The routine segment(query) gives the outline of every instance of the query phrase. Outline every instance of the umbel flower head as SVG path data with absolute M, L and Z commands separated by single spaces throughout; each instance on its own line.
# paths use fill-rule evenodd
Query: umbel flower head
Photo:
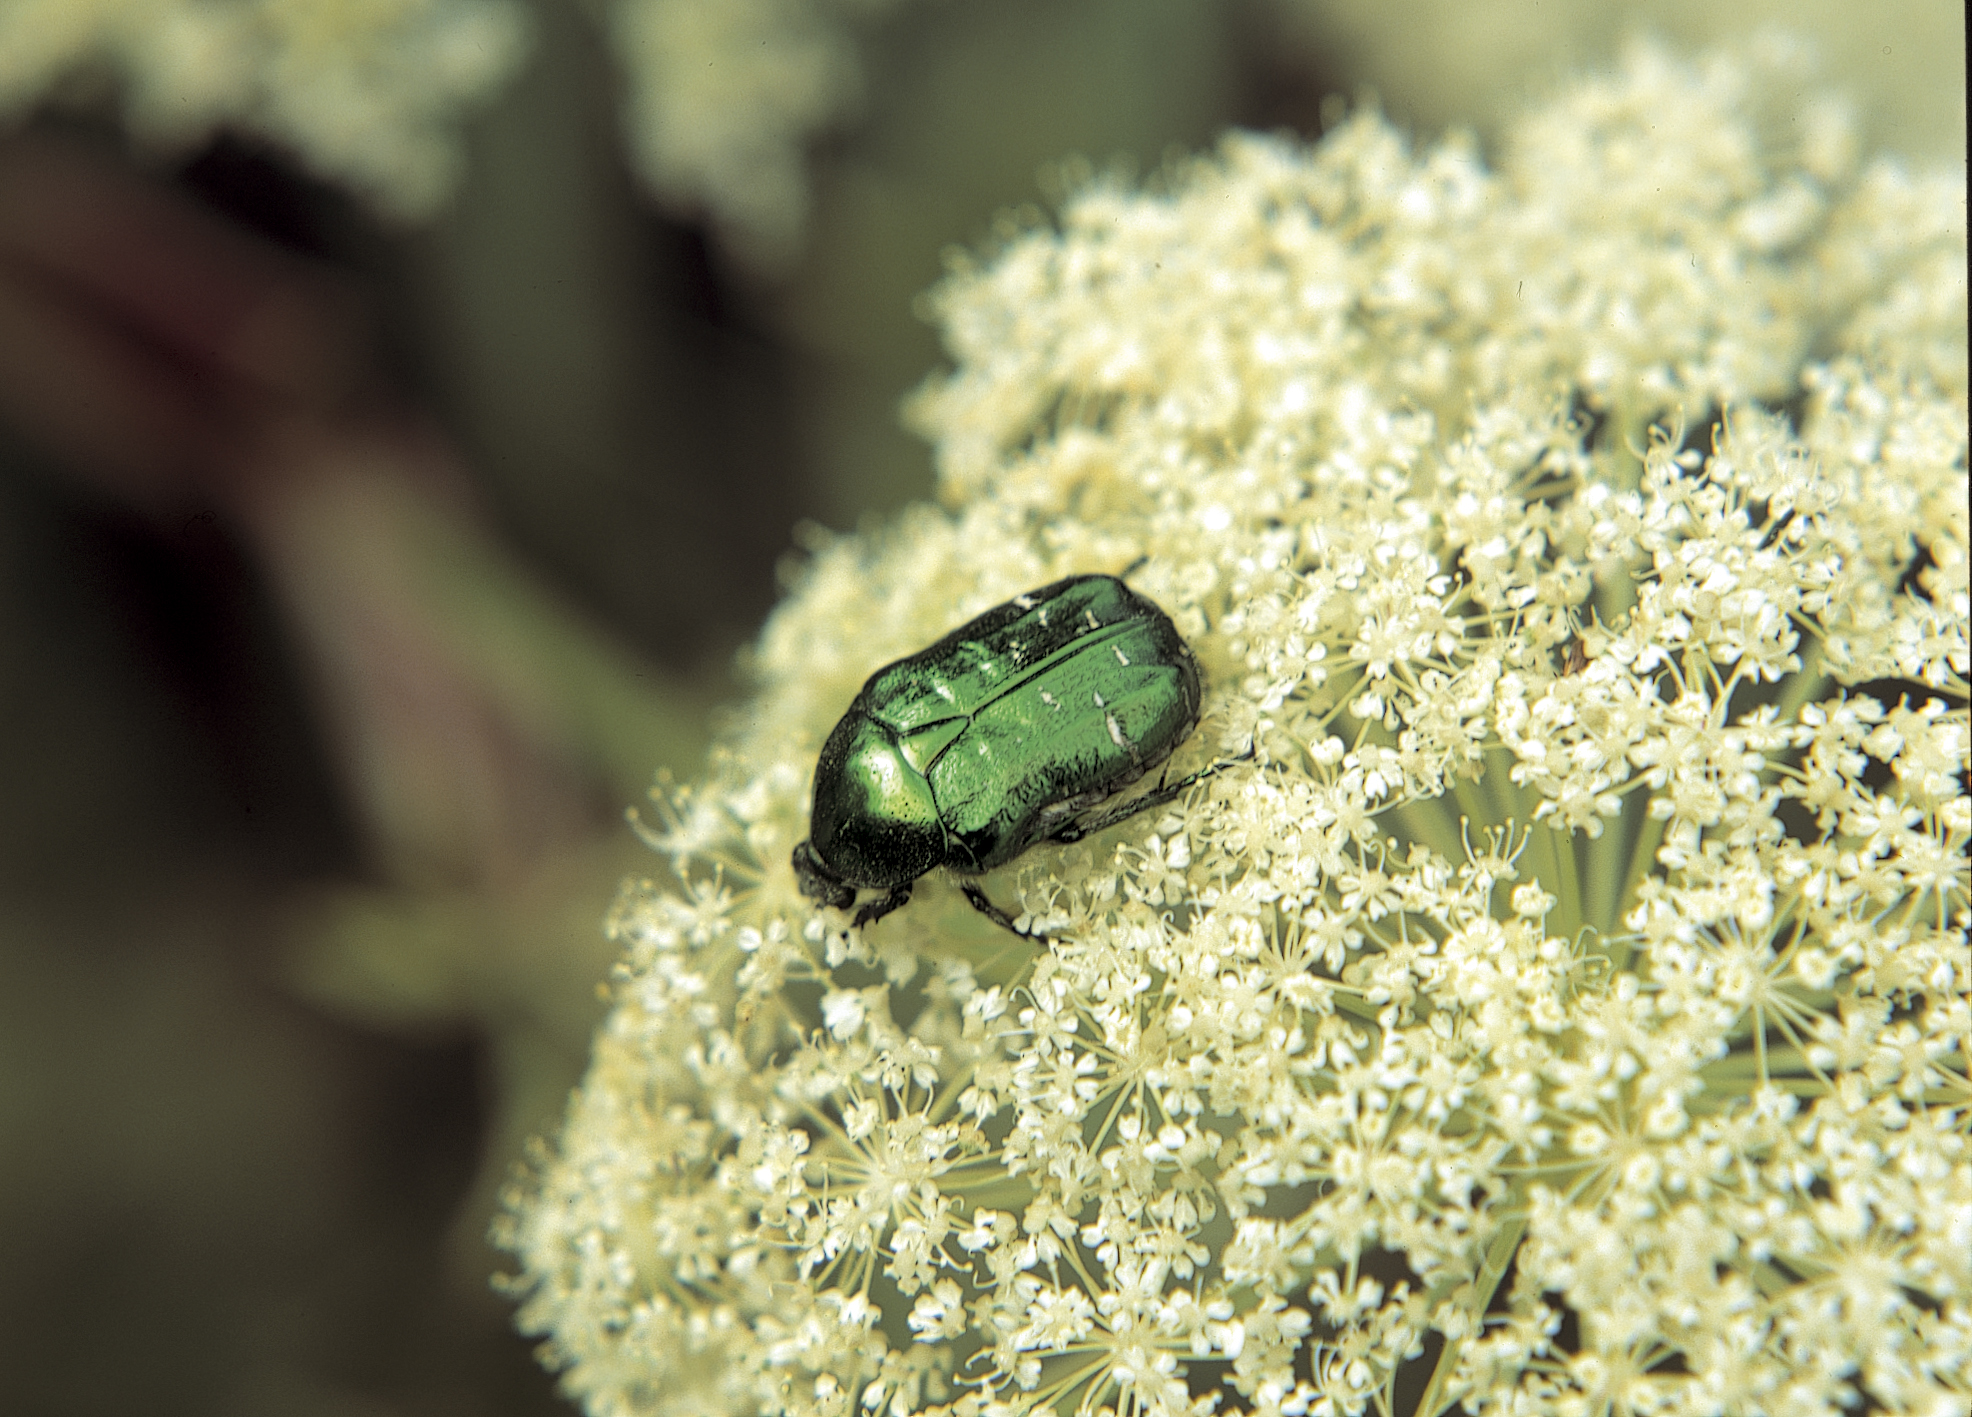
M 1416 152 L 1375 115 L 1357 115 L 1313 147 L 1241 135 L 1142 192 L 1099 181 L 986 261 L 957 268 L 933 300 L 957 365 L 914 405 L 938 451 L 945 501 L 863 536 L 822 541 L 753 656 L 758 685 L 702 784 L 662 791 L 648 834 L 670 873 L 626 888 L 610 924 L 625 949 L 589 1076 L 504 1223 L 523 1323 L 589 1413 L 1702 1413 L 1963 1412 L 1972 1389 L 1972 1155 L 1968 1155 L 1967 374 L 1964 183 L 1863 162 L 1837 108 L 1800 105 L 1792 57 L 1772 48 L 1690 67 L 1648 49 L 1524 121 L 1493 168 L 1459 138 Z M 867 674 L 995 603 L 1066 573 L 1126 569 L 1175 618 L 1207 677 L 1205 719 L 1171 764 L 1175 774 L 1252 751 L 1175 802 L 1072 846 L 1039 846 L 983 882 L 1043 943 L 993 927 L 934 874 L 908 907 L 866 928 L 800 897 L 790 867 L 818 747 Z

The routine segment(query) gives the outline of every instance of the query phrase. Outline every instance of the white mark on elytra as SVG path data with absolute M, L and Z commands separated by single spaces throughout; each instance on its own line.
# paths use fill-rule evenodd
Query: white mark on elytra
M 1128 747 L 1121 725 L 1113 714 L 1106 714 L 1106 723 L 1112 740 L 1120 747 Z
M 1050 692 L 1043 690 L 1040 693 L 1040 697 L 1044 704 L 1054 710 L 1061 708 L 1059 703 Z
M 1086 621 L 1090 629 L 1100 629 L 1101 625 L 1094 615 L 1092 611 L 1085 608 L 1084 615 Z
M 1013 604 L 1023 610 L 1028 610 L 1034 608 L 1035 602 L 1029 595 L 1023 594 L 1014 598 Z
M 935 693 L 942 698 L 949 702 L 955 702 L 953 693 L 949 686 L 940 682 L 935 687 Z
M 1101 708 L 1107 706 L 1099 691 L 1092 691 L 1094 702 L 1097 707 Z
M 1116 647 L 1112 647 L 1115 655 L 1121 666 L 1128 666 L 1131 662 L 1122 650 Z

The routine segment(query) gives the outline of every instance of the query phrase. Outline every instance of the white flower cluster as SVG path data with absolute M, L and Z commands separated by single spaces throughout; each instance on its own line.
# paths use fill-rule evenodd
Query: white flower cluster
M 347 183 L 396 217 L 412 219 L 429 215 L 452 191 L 463 158 L 456 125 L 462 112 L 491 95 L 517 68 L 525 49 L 527 15 L 517 0 L 0 0 L 0 120 L 69 85 L 106 77 L 118 87 L 131 131 L 146 141 L 175 149 L 193 145 L 221 126 L 236 126 L 289 146 L 322 176 Z
M 659 793 L 668 880 L 629 886 L 612 921 L 626 952 L 588 1078 L 504 1223 L 523 1323 L 590 1413 L 1008 1414 L 1707 1413 L 1963 1412 L 1972 1393 L 1972 950 L 1968 949 L 1967 389 L 1964 182 L 1862 163 L 1834 110 L 1779 103 L 1798 83 L 1742 58 L 1689 67 L 1647 50 L 1521 124 L 1495 170 L 1457 139 L 1417 153 L 1374 116 L 1358 116 L 1313 148 L 1238 136 L 1145 194 L 1098 186 L 937 296 L 957 368 L 919 398 L 949 499 L 877 533 L 823 543 L 756 650 L 758 684 L 703 785 Z M 1209 682 L 1205 718 L 1174 772 L 1253 751 L 1169 806 L 1073 846 L 1040 846 L 982 884 L 1047 943 L 997 930 L 934 875 L 908 907 L 863 930 L 799 897 L 790 867 L 817 747 L 866 674 L 999 600 L 1069 572 L 1125 569 L 1189 637 Z
M 162 149 L 185 150 L 224 126 L 256 133 L 290 148 L 323 177 L 347 184 L 396 219 L 431 216 L 454 191 L 464 161 L 458 124 L 467 111 L 491 99 L 519 68 L 527 48 L 530 20 L 523 0 L 0 0 L 0 122 L 64 92 L 114 85 L 132 134 Z M 899 0 L 597 0 L 594 8 L 625 75 L 624 126 L 632 161 L 657 194 L 676 207 L 705 212 L 730 245 L 768 268 L 792 256 L 806 223 L 810 199 L 805 148 L 816 132 L 854 107 L 862 82 L 857 30 Z
M 705 210 L 726 239 L 758 264 L 773 266 L 790 258 L 805 227 L 810 204 L 805 145 L 826 124 L 843 116 L 861 95 L 862 74 L 854 25 L 894 5 L 898 0 L 608 0 L 608 31 L 628 84 L 624 122 L 633 160 L 650 187 L 674 205 Z

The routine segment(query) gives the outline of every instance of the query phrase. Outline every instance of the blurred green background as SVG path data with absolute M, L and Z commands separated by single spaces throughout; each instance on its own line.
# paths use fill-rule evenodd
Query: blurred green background
M 52 276 L 45 185 L 0 194 L 0 276 L 45 305 L 0 305 L 0 379 L 17 387 L 0 436 L 0 1411 L 37 1414 L 523 1414 L 562 1410 L 487 1280 L 500 1261 L 482 1239 L 501 1183 L 579 1075 L 612 953 L 598 926 L 618 879 L 658 868 L 621 820 L 660 768 L 689 777 L 709 743 L 713 706 L 740 700 L 734 656 L 768 608 L 803 521 L 843 530 L 933 492 L 930 453 L 898 424 L 897 402 L 938 363 L 937 334 L 912 313 L 951 245 L 989 245 L 1002 212 L 1044 204 L 1065 157 L 1143 172 L 1237 124 L 1318 136 L 1326 103 L 1366 96 L 1424 136 L 1458 120 L 1490 127 L 1574 65 L 1600 63 L 1622 38 L 1608 7 L 1168 0 L 917 0 L 845 13 L 862 91 L 805 144 L 813 204 L 797 244 L 770 264 L 639 185 L 620 134 L 621 78 L 592 13 L 567 0 L 534 0 L 528 60 L 466 128 L 466 172 L 451 205 L 425 225 L 391 224 L 253 133 L 223 132 L 166 159 L 125 141 L 112 103 L 61 91 L 26 107 L 12 129 L 168 225 L 187 212 L 191 264 L 265 252 L 272 288 L 308 291 L 316 352 L 351 334 L 358 373 L 267 396 L 319 443 L 213 454 L 225 473 L 135 482 L 97 456 L 122 414 L 100 399 L 50 434 L 35 375 L 64 368 L 24 309 L 53 309 L 158 354 L 84 277 Z M 1962 12 L 1927 0 L 1885 8 L 1791 7 L 1870 117 L 1872 139 L 1922 159 L 1963 152 Z M 1783 9 L 1741 6 L 1729 20 L 1667 2 L 1640 15 L 1690 45 Z M 204 417 L 235 427 L 235 388 L 198 365 L 188 385 Z

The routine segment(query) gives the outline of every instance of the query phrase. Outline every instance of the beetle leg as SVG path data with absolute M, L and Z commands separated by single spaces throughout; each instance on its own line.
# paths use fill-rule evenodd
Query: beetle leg
M 911 882 L 907 882 L 878 899 L 859 906 L 852 923 L 859 928 L 872 924 L 905 905 L 911 899 Z
M 1045 944 L 1050 937 L 1019 929 L 1013 918 L 990 900 L 979 886 L 971 882 L 962 882 L 961 889 L 967 900 L 977 911 L 1005 929 L 1021 938 Z
M 1161 783 L 1155 790 L 1105 811 L 1067 823 L 1048 839 L 1058 843 L 1072 843 L 1105 830 L 1150 809 L 1169 803 L 1194 785 L 1226 768 L 1253 759 L 1257 748 L 1249 747 L 1247 753 L 1211 764 L 1173 783 Z

